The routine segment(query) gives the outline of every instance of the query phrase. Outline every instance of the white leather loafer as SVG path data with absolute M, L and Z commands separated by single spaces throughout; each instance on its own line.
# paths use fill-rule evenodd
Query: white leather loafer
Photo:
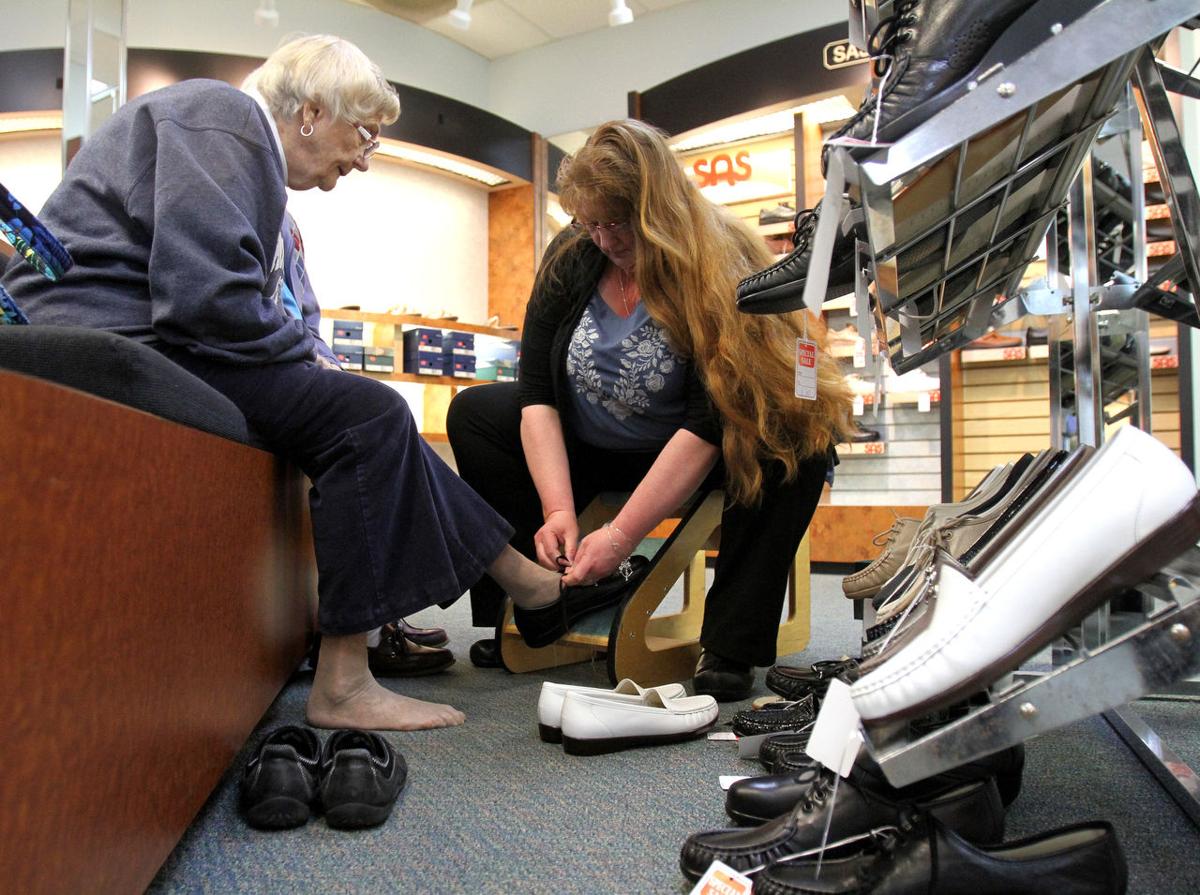
M 888 659 L 854 683 L 851 692 L 858 713 L 867 723 L 882 724 L 918 717 L 962 699 L 996 681 L 1081 620 L 1105 600 L 1145 580 L 1200 537 L 1200 506 L 1192 473 L 1158 440 L 1132 427 L 1126 427 L 1091 457 L 1068 484 L 1042 504 L 980 569 L 973 573 L 943 555 L 938 562 L 932 603 L 921 622 L 927 626 Z
M 677 742 L 695 737 L 710 729 L 717 721 L 719 710 L 715 698 L 706 695 L 698 696 L 664 697 L 657 688 L 645 692 L 638 701 L 620 700 L 573 691 L 567 693 L 563 702 L 561 719 L 562 742 L 565 753 L 579 755 L 595 755 L 636 747 Z
M 620 701 L 639 702 L 647 690 L 630 679 L 623 679 L 612 689 L 596 688 L 567 684 L 561 684 L 547 681 L 543 683 L 538 704 L 538 727 L 541 740 L 550 743 L 562 743 L 561 718 L 564 698 L 568 692 L 577 692 Z M 687 695 L 682 683 L 671 683 L 656 688 L 664 697 L 673 698 Z

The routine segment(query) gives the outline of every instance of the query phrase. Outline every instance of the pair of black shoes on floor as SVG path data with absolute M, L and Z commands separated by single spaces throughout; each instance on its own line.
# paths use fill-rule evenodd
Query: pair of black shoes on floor
M 240 783 L 239 809 L 251 827 L 268 830 L 289 829 L 305 825 L 314 809 L 323 811 L 328 825 L 341 830 L 377 826 L 387 819 L 407 779 L 407 764 L 386 739 L 374 732 L 347 729 L 334 731 L 322 746 L 314 730 L 290 724 L 273 731 L 264 738 L 243 771 Z

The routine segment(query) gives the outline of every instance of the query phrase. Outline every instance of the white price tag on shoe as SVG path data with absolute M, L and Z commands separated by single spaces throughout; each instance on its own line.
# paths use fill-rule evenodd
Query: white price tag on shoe
M 865 410 L 865 401 L 863 395 L 855 395 L 853 398 L 852 412 L 854 416 L 862 416 Z
M 745 779 L 749 779 L 749 775 L 719 775 L 719 782 L 721 789 L 726 791 L 736 782 Z
M 688 895 L 751 895 L 753 884 L 751 878 L 740 873 L 719 861 L 714 861 Z
M 865 368 L 866 364 L 866 340 L 860 336 L 855 340 L 853 352 L 853 368 Z
M 847 777 L 853 767 L 863 741 L 860 717 L 852 701 L 850 685 L 834 678 L 830 683 L 827 693 L 823 701 L 806 748 L 806 754 L 843 777 Z
M 931 410 L 931 393 L 927 391 L 923 391 L 918 393 L 917 407 L 919 412 L 926 413 Z
M 817 346 L 815 342 L 807 339 L 797 338 L 795 354 L 795 397 L 807 400 L 815 400 L 817 396 Z

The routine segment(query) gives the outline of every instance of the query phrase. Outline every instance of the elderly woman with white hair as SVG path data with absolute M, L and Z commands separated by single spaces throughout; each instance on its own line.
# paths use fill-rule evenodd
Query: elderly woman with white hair
M 507 545 L 512 529 L 427 447 L 403 399 L 387 385 L 342 372 L 316 352 L 319 342 L 282 285 L 286 188 L 330 190 L 352 170 L 366 171 L 381 128 L 397 119 L 400 105 L 395 90 L 359 48 L 334 36 L 308 36 L 286 43 L 249 77 L 244 92 L 218 81 L 189 79 L 130 101 L 85 143 L 39 216 L 70 250 L 76 265 L 55 284 L 25 266 L 11 265 L 2 282 L 35 324 L 85 325 L 124 334 L 153 346 L 234 401 L 262 445 L 294 461 L 311 480 L 310 505 L 319 577 L 320 660 L 307 706 L 308 721 L 316 726 L 379 729 L 416 729 L 460 724 L 464 715 L 452 707 L 406 698 L 376 683 L 367 665 L 367 631 L 429 606 L 454 600 L 486 572 L 502 584 L 522 612 L 521 624 L 551 638 L 578 598 L 595 601 L 598 589 L 561 588 L 559 576 L 521 557 Z

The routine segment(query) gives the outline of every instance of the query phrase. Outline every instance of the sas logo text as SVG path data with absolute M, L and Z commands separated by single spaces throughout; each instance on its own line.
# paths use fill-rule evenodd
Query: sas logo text
M 724 153 L 716 155 L 712 159 L 702 158 L 696 159 L 692 167 L 699 188 L 714 186 L 723 180 L 731 186 L 738 182 L 750 179 L 753 170 L 749 162 L 749 152 L 741 151 L 732 157 Z
M 826 44 L 824 48 L 823 61 L 824 67 L 831 70 L 850 66 L 868 61 L 870 57 L 868 53 L 850 44 L 849 40 L 844 39 Z

